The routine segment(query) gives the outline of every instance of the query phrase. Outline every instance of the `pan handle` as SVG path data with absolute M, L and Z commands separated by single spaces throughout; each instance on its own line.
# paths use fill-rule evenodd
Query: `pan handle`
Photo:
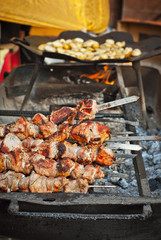
M 16 37 L 14 37 L 10 39 L 10 42 L 15 44 L 19 44 L 19 42 L 28 46 L 30 46 L 29 42 L 25 39 L 21 39 Z
M 19 206 L 18 201 L 14 199 L 15 200 L 11 200 L 11 201 L 8 208 L 8 212 L 10 215 L 26 217 L 30 217 L 39 218 L 37 217 L 43 218 L 62 219 L 84 220 L 128 220 L 135 219 L 144 220 L 152 216 L 152 211 L 150 203 L 145 203 L 147 204 L 143 205 L 143 212 L 138 214 L 97 214 L 69 213 L 64 213 L 44 212 L 33 212 L 23 211 L 19 211 Z
M 33 53 L 38 56 L 43 56 L 43 55 L 42 51 L 39 50 L 31 46 L 30 45 L 27 40 L 23 39 L 24 40 L 14 37 L 10 39 L 10 42 L 20 47 L 25 49 L 30 52 Z

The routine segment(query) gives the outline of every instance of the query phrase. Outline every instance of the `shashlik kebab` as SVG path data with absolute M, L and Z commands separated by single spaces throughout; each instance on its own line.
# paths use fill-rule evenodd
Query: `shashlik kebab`
M 57 159 L 57 161 L 56 161 L 52 159 L 46 158 L 42 155 L 38 153 L 33 152 L 35 153 L 29 152 L 30 153 L 13 151 L 7 154 L 1 153 L 0 154 L 0 172 L 3 172 L 9 170 L 13 170 L 16 172 L 20 172 L 26 174 L 30 174 L 33 169 L 34 169 L 36 173 L 40 175 L 56 177 L 61 176 L 69 177 L 69 176 L 75 179 L 77 178 L 81 178 L 86 179 L 91 183 L 93 182 L 95 178 L 104 178 L 104 174 L 100 167 L 101 166 L 94 166 L 89 164 L 85 166 L 76 162 L 74 162 L 69 158 L 68 157 L 61 159 Z
M 73 144 L 69 142 L 66 141 L 60 142 L 53 141 L 52 139 L 48 140 L 38 139 L 34 139 L 30 137 L 22 141 L 14 134 L 12 133 L 8 133 L 4 138 L 1 144 L 1 150 L 0 152 L 5 154 L 9 154 L 12 152 L 26 152 L 26 156 L 28 156 L 29 158 L 30 153 L 32 154 L 36 153 L 41 155 L 43 158 L 56 159 L 61 159 L 67 157 L 71 159 L 80 163 L 82 163 L 85 165 L 93 163 L 97 163 L 103 166 L 107 166 L 112 165 L 115 159 L 115 157 L 113 151 L 107 147 L 102 144 L 101 145 L 97 145 L 89 144 L 91 145 L 80 146 L 75 143 Z
M 80 178 L 81 179 L 69 179 L 63 176 L 55 177 L 57 178 L 51 177 L 42 176 L 32 171 L 32 172 L 29 176 L 25 176 L 25 175 L 21 173 L 17 173 L 13 171 L 8 171 L 5 173 L 0 173 L 0 191 L 3 192 L 12 192 L 19 191 L 26 192 L 47 193 L 57 192 L 74 193 L 87 193 L 89 185 L 88 184 L 88 180 Z
M 43 133 L 38 136 L 42 138 L 42 137 L 46 138 L 57 131 L 57 126 L 62 123 L 65 122 L 72 123 L 76 117 L 76 115 L 79 120 L 90 119 L 94 119 L 95 115 L 102 106 L 97 105 L 96 101 L 91 99 L 82 99 L 76 106 L 76 108 L 67 107 L 63 107 L 59 110 L 51 112 L 51 115 L 47 116 L 47 117 L 40 113 L 36 114 L 35 115 L 32 119 L 32 121 L 25 122 L 25 118 L 23 117 L 18 120 L 19 121 L 14 124 L 8 125 L 0 125 L 0 137 L 4 137 L 5 134 L 9 131 L 13 132 L 17 132 L 20 138 L 24 139 L 26 136 L 26 134 L 33 137 L 37 134 L 38 134 L 38 130 Z M 108 109 L 111 104 L 109 103 L 105 103 L 107 104 L 103 104 L 103 108 L 107 107 Z M 128 98 L 133 99 L 129 101 L 135 101 L 138 99 L 134 96 Z M 126 100 L 124 104 L 129 102 L 128 101 L 130 100 L 124 99 Z M 122 101 L 121 102 L 123 105 Z
M 106 126 L 102 124 L 97 122 L 93 122 L 92 120 L 85 120 L 73 125 L 71 123 L 67 122 L 62 123 L 58 126 L 54 123 L 53 122 L 48 120 L 45 116 L 39 113 L 33 117 L 31 121 L 27 120 L 26 118 L 22 117 L 15 122 L 15 123 L 8 125 L 1 125 L 0 128 L 0 137 L 2 138 L 9 132 L 16 134 L 21 140 L 22 140 L 28 137 L 32 137 L 42 139 L 53 138 L 53 140 L 58 141 L 62 141 L 69 138 L 80 143 L 80 144 L 85 143 L 94 143 L 92 144 L 102 143 L 110 138 L 110 129 Z

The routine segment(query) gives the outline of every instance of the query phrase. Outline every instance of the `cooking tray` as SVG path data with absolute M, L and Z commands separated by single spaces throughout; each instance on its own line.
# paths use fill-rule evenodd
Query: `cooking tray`
M 66 60 L 67 61 L 75 61 L 85 63 L 101 63 L 105 62 L 110 63 L 116 63 L 133 62 L 156 56 L 161 54 L 161 38 L 157 37 L 152 37 L 135 43 L 131 34 L 127 32 L 123 32 L 115 31 L 99 36 L 93 36 L 88 33 L 86 33 L 79 31 L 65 31 L 60 34 L 57 38 L 53 37 L 28 36 L 23 40 L 22 40 L 18 38 L 12 38 L 11 41 L 14 44 L 26 49 L 28 51 L 35 54 L 39 57 L 43 59 L 46 57 Z M 107 39 L 109 38 L 114 40 L 115 41 L 125 41 L 127 47 L 138 48 L 142 51 L 141 55 L 137 57 L 131 57 L 123 59 L 104 59 L 92 61 L 88 60 L 82 60 L 78 58 L 63 54 L 44 51 L 40 51 L 38 48 L 39 45 L 50 41 L 54 41 L 54 40 L 63 38 L 64 39 L 73 39 L 77 37 L 82 38 L 82 39 L 87 40 L 92 39 L 98 41 L 101 45 Z

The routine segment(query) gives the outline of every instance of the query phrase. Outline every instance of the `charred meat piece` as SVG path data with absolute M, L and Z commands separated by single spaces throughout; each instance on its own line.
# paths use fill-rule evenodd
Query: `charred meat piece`
M 72 144 L 66 141 L 65 141 L 58 143 L 57 147 L 58 149 L 58 153 L 57 158 L 63 158 L 67 157 L 73 160 L 73 161 L 77 161 L 77 154 L 78 148 L 77 144 Z
M 72 129 L 71 127 L 70 138 L 80 143 L 91 143 L 95 144 L 102 143 L 106 140 L 110 138 L 110 129 L 106 126 L 100 123 L 91 121 L 92 120 L 87 120 L 83 121 L 78 124 L 73 125 Z
M 85 165 L 90 164 L 95 161 L 96 157 L 97 157 L 98 151 L 99 146 L 97 145 L 85 145 L 87 146 L 82 146 L 78 147 L 77 157 L 77 161 L 83 163 Z
M 70 176 L 71 173 L 75 166 L 75 163 L 69 158 L 65 158 L 60 160 L 59 160 L 57 164 L 57 176 L 62 176 L 66 177 Z
M 25 139 L 22 141 L 22 146 L 24 151 L 31 151 L 31 149 L 33 149 L 39 146 L 43 141 L 43 139 L 35 139 L 31 137 L 29 137 Z
M 63 192 L 64 190 L 64 186 L 68 180 L 64 177 L 58 177 L 56 178 L 52 177 L 48 178 L 44 176 L 41 176 L 37 174 L 34 172 L 32 172 L 31 176 L 30 174 L 29 188 L 31 192 L 45 193 L 50 192 Z
M 75 179 L 82 178 L 82 177 L 84 170 L 84 166 L 76 162 L 75 165 L 75 166 L 70 175 L 71 177 Z
M 46 193 L 47 191 L 46 181 L 46 177 L 44 176 L 40 176 L 42 175 L 37 174 L 33 171 L 30 176 L 29 183 L 29 189 L 31 192 Z
M 4 124 L 0 124 L 0 138 L 4 137 L 9 131 L 8 126 L 9 125 Z
M 37 125 L 44 124 L 48 122 L 49 121 L 47 117 L 40 113 L 38 113 L 34 115 L 32 119 L 32 122 Z
M 29 158 L 29 154 L 28 154 L 24 152 L 21 152 L 13 151 L 9 153 L 7 159 L 7 169 L 13 170 L 17 172 L 21 172 L 25 174 L 29 174 L 31 172 L 32 166 Z
M 44 141 L 35 148 L 32 149 L 32 151 L 45 156 L 47 158 L 53 159 L 57 156 L 58 152 L 57 146 L 57 142 L 50 140 L 46 140 Z
M 89 184 L 93 183 L 96 178 L 98 179 L 103 178 L 104 178 L 104 174 L 100 167 L 99 166 L 95 167 L 92 165 L 88 165 L 86 166 L 85 166 L 82 178 L 87 180 Z
M 84 164 L 85 165 L 90 164 L 94 162 L 96 162 L 103 166 L 108 166 L 112 164 L 114 162 L 115 158 L 114 154 L 112 150 L 103 145 L 91 145 L 91 144 L 84 146 L 78 146 L 75 142 L 75 144 L 70 143 L 66 141 L 64 141 L 62 142 L 57 144 L 57 153 L 56 158 L 63 158 L 67 157 L 73 160 L 73 161 L 77 161 Z
M 54 160 L 53 160 L 46 158 L 45 159 L 41 158 L 41 159 L 34 161 L 33 159 L 32 164 L 36 173 L 40 175 L 46 176 L 50 176 L 55 177 L 57 176 L 57 162 Z
M 98 112 L 98 109 L 96 101 L 91 99 L 83 99 L 85 100 L 81 100 L 76 106 L 77 114 L 77 116 L 79 120 L 85 119 L 89 118 L 87 119 L 93 119 L 95 118 L 95 114 Z
M 8 133 L 7 136 L 6 134 L 1 144 L 1 147 L 0 151 L 3 153 L 7 153 L 13 151 L 21 151 L 22 147 L 22 145 L 21 141 L 16 135 L 12 133 Z
M 7 170 L 7 159 L 8 155 L 0 152 L 0 172 L 5 172 L 3 171 Z
M 0 176 L 0 189 L 3 191 L 8 192 L 12 192 L 12 191 L 14 192 L 20 190 L 19 187 L 19 181 L 23 178 L 25 177 L 24 174 L 13 172 L 15 171 L 9 171 L 5 173 L 1 173 Z
M 43 124 L 40 124 L 39 126 L 39 130 L 40 134 L 42 134 L 44 139 L 45 138 L 46 138 L 53 134 L 57 131 L 57 125 L 52 122 L 49 121 Z
M 65 184 L 64 188 L 64 192 L 67 193 L 87 193 L 88 191 L 88 181 L 85 179 L 80 179 L 82 178 L 76 180 L 72 180 L 70 178 L 66 184 Z
M 91 165 L 86 165 L 84 168 L 81 164 L 75 163 L 75 165 L 76 165 L 71 174 L 72 178 L 82 178 L 87 180 L 89 184 L 90 183 L 94 183 L 93 182 L 97 177 L 97 179 L 104 178 L 104 174 L 100 167 L 100 166 L 93 167 L 95 166 Z
M 29 184 L 30 176 L 25 177 L 25 174 L 24 177 L 20 178 L 19 183 L 19 190 L 23 192 L 29 192 Z
M 27 128 L 28 136 L 31 137 L 35 138 L 39 136 L 39 127 L 31 122 L 29 121 L 27 121 Z
M 90 183 L 92 183 L 93 182 L 95 178 L 96 168 L 95 169 L 92 165 L 89 165 L 85 166 L 85 168 L 83 174 L 83 179 L 85 179 Z
M 69 107 L 62 107 L 61 109 L 56 111 L 52 111 L 50 117 L 50 121 L 56 124 L 57 125 L 58 125 L 66 121 L 66 122 L 71 123 L 72 123 L 75 118 L 77 113 L 76 109 Z
M 53 192 L 64 192 L 64 187 L 65 185 L 68 181 L 68 179 L 63 176 L 60 176 L 53 179 Z
M 113 164 L 115 160 L 115 157 L 113 151 L 107 147 L 101 146 L 100 146 L 95 162 L 103 166 L 109 166 Z
M 11 125 L 9 129 L 11 133 L 13 133 L 17 136 L 18 136 L 20 140 L 23 140 L 30 136 L 31 137 L 36 137 L 38 135 L 39 131 L 39 130 L 38 126 L 29 121 L 24 117 L 20 117 L 22 118 L 18 119 L 15 123 Z
M 24 117 L 22 117 L 15 122 L 15 123 L 10 126 L 10 132 L 15 134 L 15 135 L 19 137 L 19 139 L 23 140 L 24 139 L 28 137 L 27 124 L 27 119 Z
M 51 139 L 54 141 L 60 142 L 65 140 L 69 138 L 70 132 L 70 130 L 72 126 L 70 123 L 65 123 L 67 122 L 60 124 L 57 132 L 55 133 L 50 137 L 48 138 Z

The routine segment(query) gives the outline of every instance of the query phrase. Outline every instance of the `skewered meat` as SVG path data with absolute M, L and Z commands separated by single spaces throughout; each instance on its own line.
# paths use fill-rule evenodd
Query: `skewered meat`
M 92 163 L 104 166 L 109 166 L 114 162 L 115 158 L 112 150 L 102 144 L 105 140 L 110 138 L 110 131 L 108 127 L 100 123 L 91 121 L 98 110 L 96 102 L 93 100 L 81 100 L 75 108 L 64 107 L 57 111 L 52 111 L 51 115 L 47 117 L 40 113 L 37 113 L 31 120 L 27 120 L 25 117 L 22 117 L 13 124 L 4 125 L 0 125 L 0 136 L 1 140 L 0 147 L 0 172 L 8 172 L 0 174 L 0 189 L 3 191 L 10 191 L 53 192 L 81 192 L 86 193 L 88 190 L 88 183 L 92 183 L 97 178 L 103 178 L 104 174 L 99 166 L 93 166 Z M 80 120 L 84 120 L 72 125 L 72 124 L 76 117 Z M 64 140 L 68 139 L 74 141 L 74 144 Z
M 52 136 L 48 137 L 54 141 L 60 142 L 65 140 L 69 138 L 70 134 L 70 132 L 72 125 L 69 123 L 65 123 L 67 122 L 60 124 L 57 132 L 56 133 L 55 132 Z
M 73 125 L 70 132 L 70 138 L 74 140 L 75 140 L 81 144 L 82 143 L 92 143 L 94 144 L 103 143 L 105 140 L 110 138 L 110 129 L 106 126 L 100 123 L 91 121 L 92 120 L 85 120 L 77 124 Z
M 7 125 L 5 124 L 0 124 L 0 136 L 1 138 L 5 136 L 7 133 Z
M 43 193 L 62 192 L 66 192 L 83 193 L 87 193 L 88 189 L 88 181 L 85 179 L 68 179 L 64 177 L 56 177 L 58 178 L 41 176 L 33 171 L 30 176 L 25 177 L 25 175 L 21 173 L 17 173 L 12 171 L 8 171 L 8 172 L 0 174 L 0 190 L 2 191 L 9 192 L 13 191 L 34 192 Z
M 73 178 L 80 178 L 87 179 L 90 183 L 91 181 L 92 183 L 95 178 L 100 178 L 104 177 L 104 174 L 99 166 L 94 167 L 93 165 L 88 165 L 84 167 L 83 165 L 74 162 L 69 158 L 58 159 L 57 161 L 50 159 L 44 157 L 44 156 L 37 153 L 15 152 L 14 151 L 7 154 L 0 153 L 0 172 L 2 172 L 8 170 L 13 170 L 16 172 L 20 172 L 26 174 L 30 174 L 31 170 L 34 169 L 37 174 L 45 176 L 50 176 L 55 177 L 62 176 L 67 177 L 71 176 Z M 86 177 L 87 175 L 88 173 L 88 178 Z M 76 165 L 76 170 L 75 168 Z
M 29 154 L 28 154 L 24 152 L 13 151 L 8 154 L 6 163 L 7 169 L 13 170 L 17 172 L 22 172 L 26 174 L 29 174 L 31 171 L 32 167 L 30 163 Z
M 65 184 L 64 188 L 64 192 L 67 193 L 87 193 L 88 191 L 88 183 L 86 179 L 80 179 L 82 178 L 75 180 L 73 180 L 69 179 L 67 183 L 68 184 Z
M 19 189 L 19 182 L 23 177 L 24 179 L 25 175 L 21 173 L 17 173 L 12 171 L 9 171 L 5 173 L 1 173 L 0 176 L 0 187 L 1 191 L 11 192 L 12 191 L 18 191 Z
M 1 148 L 0 151 L 3 153 L 7 153 L 15 150 L 17 151 L 21 151 L 22 147 L 22 145 L 21 141 L 16 135 L 12 133 L 8 133 L 7 136 L 6 134 L 1 144 Z
M 50 136 L 51 139 L 55 141 L 63 141 L 66 139 L 70 139 L 76 141 L 80 144 L 84 144 L 85 143 L 90 144 L 88 143 L 94 144 L 98 144 L 102 143 L 110 138 L 110 129 L 106 126 L 102 124 L 97 122 L 93 122 L 92 120 L 85 120 L 73 125 L 68 124 L 70 123 L 65 123 L 61 124 L 59 129 L 54 135 Z
M 12 136 L 16 138 L 16 135 L 20 140 L 24 140 L 29 138 L 30 137 L 37 139 L 41 142 L 40 139 L 47 139 L 47 138 L 51 139 L 55 141 L 62 141 L 68 138 L 78 142 L 79 144 L 86 143 L 90 143 L 95 144 L 102 143 L 106 140 L 110 138 L 110 129 L 106 126 L 102 124 L 97 122 L 93 122 L 92 120 L 85 120 L 73 125 L 69 123 L 63 123 L 59 125 L 59 127 L 53 123 L 49 121 L 44 124 L 39 124 L 38 126 L 29 121 L 28 121 L 22 117 L 19 122 L 18 119 L 15 124 L 11 125 L 10 128 L 11 133 L 7 137 Z M 19 128 L 19 125 L 20 121 L 21 123 Z M 28 139 L 25 143 L 27 144 Z M 21 132 L 18 132 L 18 128 L 19 130 Z M 23 119 L 23 123 L 22 124 L 22 119 Z
M 98 109 L 96 101 L 91 99 L 85 99 L 81 100 L 76 106 L 77 114 L 78 119 L 86 119 L 86 118 L 90 119 L 94 119 L 95 117 L 95 115 L 98 111 Z
M 52 139 L 47 140 L 37 139 L 35 140 L 31 138 L 28 138 L 22 141 L 22 144 L 24 151 L 30 151 L 35 152 L 41 154 L 47 158 L 54 159 L 63 158 L 67 157 L 72 159 L 73 161 L 77 161 L 82 162 L 85 164 L 90 164 L 95 161 L 100 164 L 103 165 L 107 166 L 111 165 L 114 161 L 115 159 L 113 151 L 103 145 L 91 144 L 84 146 L 79 146 L 75 143 L 73 144 L 69 142 L 65 141 L 59 142 L 55 141 L 55 137 L 50 138 Z
M 42 138 L 46 138 L 51 135 L 55 133 L 57 130 L 57 125 L 52 122 L 51 122 L 42 114 L 37 113 L 33 118 L 32 121 L 28 121 L 26 118 L 22 117 L 15 122 L 15 124 L 12 124 L 10 127 L 10 132 L 14 133 L 16 135 L 22 140 L 26 139 L 28 137 L 32 137 L 37 138 L 35 137 Z
M 51 112 L 50 121 L 58 125 L 66 121 L 70 123 L 72 123 L 75 118 L 77 114 L 77 113 L 76 109 L 69 107 L 62 107 L 60 110 L 54 111 Z
M 57 125 L 52 122 L 48 121 L 47 123 L 39 125 L 39 130 L 40 134 L 44 135 L 43 136 L 43 138 L 46 138 L 53 134 L 57 131 Z
M 66 141 L 60 142 L 50 141 L 46 140 L 36 148 L 34 149 L 33 147 L 32 151 L 43 155 L 48 158 L 53 159 L 53 158 L 58 159 L 67 157 L 73 160 L 73 161 L 77 161 L 83 163 L 85 164 L 83 165 L 91 164 L 92 162 L 96 162 L 103 166 L 107 166 L 111 165 L 114 161 L 115 159 L 113 151 L 111 150 L 107 147 L 103 145 L 94 145 L 78 146 L 75 142 L 75 144 L 70 143 Z
M 0 125 L 0 136 L 4 137 L 5 133 L 10 132 L 15 134 L 21 141 L 29 137 L 44 139 L 51 137 L 57 141 L 62 141 L 66 139 L 70 138 L 79 142 L 90 143 L 102 143 L 105 139 L 109 139 L 110 135 L 110 131 L 108 127 L 104 125 L 99 123 L 95 123 L 90 120 L 86 120 L 79 123 L 73 126 L 71 124 L 75 118 L 77 113 L 82 119 L 81 115 L 85 118 L 92 118 L 97 111 L 97 106 L 95 100 L 81 100 L 77 105 L 76 109 L 67 107 L 62 108 L 57 111 L 52 111 L 51 116 L 47 117 L 40 113 L 35 114 L 35 115 L 30 122 L 24 117 L 22 117 L 13 124 L 8 125 Z
M 21 117 L 21 118 L 17 120 L 14 124 L 11 125 L 9 129 L 11 133 L 13 133 L 17 136 L 22 140 L 28 137 L 28 136 L 32 137 L 36 137 L 39 132 L 39 130 L 38 126 L 29 121 L 24 117 Z
M 50 140 L 46 140 L 41 144 L 40 144 L 35 148 L 31 149 L 34 154 L 34 152 L 40 154 L 41 154 L 47 158 L 54 159 L 66 158 L 67 157 L 73 160 L 73 161 L 77 161 L 82 163 L 85 165 L 90 164 L 94 162 L 96 162 L 103 166 L 109 166 L 114 162 L 115 158 L 113 151 L 111 150 L 107 147 L 103 145 L 94 145 L 78 146 L 75 142 L 75 144 L 70 143 L 66 141 L 61 142 L 57 142 Z
M 32 122 L 37 125 L 39 125 L 44 124 L 48 122 L 48 118 L 42 114 L 40 113 L 38 113 L 34 115 L 32 119 Z
M 40 159 L 45 159 L 45 157 L 44 156 L 37 153 L 29 153 L 23 152 L 13 151 L 7 154 L 1 153 L 0 154 L 0 172 L 2 172 L 8 170 L 13 170 L 17 172 L 22 172 L 25 174 L 29 174 L 31 171 L 33 167 L 33 165 L 31 164 L 33 161 L 37 161 Z
M 32 148 L 36 148 L 37 146 L 43 142 L 43 139 L 35 139 L 31 137 L 29 137 L 27 138 L 22 141 L 22 146 L 24 150 L 25 148 L 25 151 L 28 151 L 32 149 Z

